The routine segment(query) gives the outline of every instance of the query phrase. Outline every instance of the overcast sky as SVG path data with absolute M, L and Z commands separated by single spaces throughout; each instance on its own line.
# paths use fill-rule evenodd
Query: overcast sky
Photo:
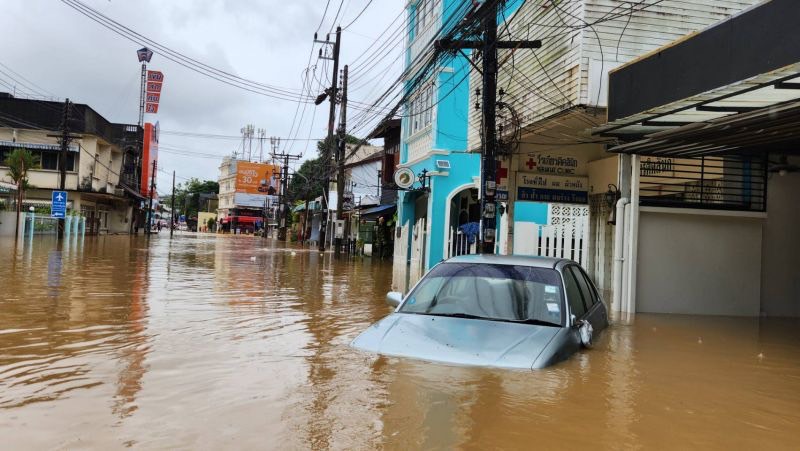
M 314 34 L 323 16 L 327 0 L 81 0 L 86 4 L 146 37 L 204 63 L 249 79 L 298 91 L 303 86 L 302 74 L 308 63 Z M 3 0 L 3 37 L 0 41 L 0 62 L 54 96 L 89 105 L 113 123 L 137 123 L 140 67 L 135 52 L 141 46 L 115 34 L 58 0 Z M 156 52 L 148 68 L 163 71 L 165 78 L 159 113 L 145 120 L 159 120 L 162 130 L 230 135 L 238 135 L 242 126 L 249 123 L 266 130 L 266 136 L 288 137 L 297 106 L 295 102 L 277 100 L 234 88 L 203 76 L 161 57 Z M 240 140 L 190 138 L 164 134 L 161 138 L 160 167 L 183 178 L 194 177 L 216 180 L 220 159 L 241 146 Z M 375 0 L 358 20 L 343 33 L 341 59 L 344 65 L 355 59 L 386 30 L 398 26 L 395 20 L 403 9 L 404 0 Z M 350 99 L 371 103 L 400 72 L 401 39 L 393 49 L 395 55 L 351 83 Z M 369 0 L 332 0 L 320 31 L 321 36 L 336 25 L 347 25 L 364 7 Z M 319 107 L 309 106 L 296 138 L 320 138 L 326 134 L 328 102 Z M 298 141 L 289 149 L 293 152 L 315 157 L 315 142 Z M 158 192 L 169 192 L 171 177 L 159 172 Z M 323 74 L 317 46 L 310 64 L 317 64 L 316 78 Z M 361 66 L 366 71 L 368 62 L 363 61 L 351 68 L 351 79 Z M 341 3 L 339 18 L 334 24 L 333 19 Z M 207 154 L 220 155 L 219 159 L 207 158 Z M 176 153 L 196 152 L 195 157 Z

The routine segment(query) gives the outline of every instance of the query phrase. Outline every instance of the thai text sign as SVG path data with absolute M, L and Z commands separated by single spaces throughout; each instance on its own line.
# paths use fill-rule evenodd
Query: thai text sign
M 518 170 L 524 172 L 565 176 L 583 176 L 588 175 L 588 158 L 584 155 L 568 155 L 543 152 L 531 152 L 520 156 Z
M 237 161 L 236 189 L 236 193 L 262 194 L 277 194 L 280 184 L 280 171 L 279 167 L 268 164 L 243 161 Z
M 517 200 L 524 201 L 567 203 L 588 203 L 588 177 L 572 176 L 545 175 L 533 173 L 517 173 Z

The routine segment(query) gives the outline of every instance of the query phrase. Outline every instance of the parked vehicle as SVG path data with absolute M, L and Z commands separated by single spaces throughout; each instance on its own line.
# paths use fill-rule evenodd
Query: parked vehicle
M 351 344 L 358 349 L 387 355 L 407 357 L 454 364 L 533 369 L 545 367 L 566 359 L 583 347 L 591 347 L 594 333 L 608 327 L 607 310 L 594 285 L 579 265 L 571 260 L 541 257 L 465 255 L 453 258 L 437 265 L 426 274 L 405 298 L 398 292 L 387 293 L 387 304 L 397 307 L 395 311 L 360 334 Z

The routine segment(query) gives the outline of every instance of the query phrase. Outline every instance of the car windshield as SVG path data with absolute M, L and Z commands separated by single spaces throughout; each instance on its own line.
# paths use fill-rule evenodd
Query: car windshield
M 561 326 L 564 322 L 564 313 L 561 278 L 555 269 L 513 265 L 458 263 L 443 263 L 432 269 L 409 295 L 399 311 L 405 313 L 451 316 Z

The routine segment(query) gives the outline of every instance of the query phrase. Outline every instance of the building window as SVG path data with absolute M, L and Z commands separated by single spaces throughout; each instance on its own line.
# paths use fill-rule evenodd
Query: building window
M 32 154 L 35 165 L 38 165 L 33 169 L 58 170 L 59 151 L 45 150 L 27 149 Z M 67 151 L 67 159 L 66 170 L 70 172 L 75 171 L 77 157 L 77 153 L 72 151 Z M 13 148 L 9 146 L 0 147 L 0 166 L 4 166 L 5 159 L 8 157 L 13 150 Z
M 432 123 L 433 115 L 432 111 L 435 104 L 433 99 L 434 93 L 434 87 L 431 82 L 418 90 L 408 103 L 407 108 L 407 113 L 409 117 L 409 136 L 421 131 Z
M 415 7 L 416 21 L 416 36 L 423 34 L 427 29 L 431 27 L 435 21 L 435 12 L 434 14 L 436 0 L 420 0 Z

